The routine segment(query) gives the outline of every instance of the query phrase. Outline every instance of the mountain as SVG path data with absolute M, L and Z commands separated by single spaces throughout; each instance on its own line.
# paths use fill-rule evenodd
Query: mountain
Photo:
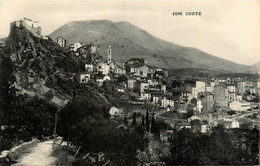
M 253 71 L 257 71 L 258 74 L 260 74 L 260 61 L 258 62 L 257 62 L 251 66 L 251 67 Z
M 106 50 L 108 45 L 111 45 L 113 53 L 111 57 L 115 60 L 122 61 L 134 57 L 146 58 L 148 60 L 149 64 L 169 69 L 192 68 L 199 68 L 215 70 L 221 72 L 240 72 L 244 73 L 249 72 L 255 72 L 252 67 L 235 63 L 212 55 L 195 48 L 184 47 L 165 41 L 153 36 L 145 31 L 127 22 L 114 22 L 107 20 L 94 20 L 90 21 L 72 21 L 62 26 L 50 34 L 49 36 L 54 39 L 60 36 L 64 37 L 68 43 L 72 43 L 76 42 L 93 43 L 97 45 L 99 54 L 106 57 Z

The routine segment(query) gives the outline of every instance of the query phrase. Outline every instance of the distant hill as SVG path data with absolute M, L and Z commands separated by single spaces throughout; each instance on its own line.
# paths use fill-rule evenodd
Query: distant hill
M 257 62 L 251 66 L 251 67 L 253 71 L 257 71 L 258 74 L 260 74 L 260 61 L 258 62 Z
M 252 72 L 256 72 L 254 67 L 239 64 L 214 56 L 195 48 L 183 47 L 176 44 L 164 41 L 129 23 L 125 22 L 114 22 L 106 20 L 93 20 L 91 21 L 76 21 L 70 22 L 62 26 L 49 35 L 50 37 L 54 39 L 59 36 L 63 37 L 70 43 L 78 41 L 86 43 L 90 43 L 91 42 L 95 44 L 99 47 L 98 51 L 102 56 L 106 56 L 106 50 L 108 45 L 112 45 L 112 59 L 122 61 L 134 57 L 139 57 L 148 59 L 149 64 L 169 69 L 192 68 L 197 68 L 214 70 L 220 72 L 238 72 L 243 73 Z

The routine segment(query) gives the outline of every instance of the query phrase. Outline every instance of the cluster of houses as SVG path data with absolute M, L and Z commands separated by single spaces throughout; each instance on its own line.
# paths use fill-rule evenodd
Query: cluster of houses
M 169 109 L 174 107 L 174 103 L 173 99 L 171 95 L 167 94 L 166 87 L 162 82 L 163 78 L 168 77 L 168 72 L 167 70 L 152 66 L 149 66 L 147 60 L 140 58 L 132 58 L 124 62 L 112 61 L 112 50 L 111 46 L 108 46 L 107 51 L 107 59 L 105 60 L 100 56 L 96 53 L 97 47 L 92 44 L 88 45 L 84 45 L 83 43 L 78 42 L 68 45 L 68 48 L 75 53 L 80 56 L 87 57 L 88 61 L 85 65 L 85 71 L 81 72 L 77 74 L 77 80 L 81 83 L 88 83 L 92 79 L 100 85 L 102 85 L 105 80 L 110 80 L 111 76 L 115 78 L 122 76 L 122 82 L 120 82 L 120 86 L 117 91 L 124 92 L 126 88 L 127 90 L 140 93 L 138 98 L 131 103 L 143 103 L 147 101 L 165 108 L 167 107 Z M 63 37 L 59 37 L 54 40 L 62 47 L 66 47 L 66 41 Z
M 245 97 L 245 93 L 249 92 L 250 89 L 255 89 L 253 95 L 258 94 L 260 87 L 259 81 L 251 82 L 249 86 L 243 82 L 242 82 L 244 86 L 241 86 L 241 81 L 235 83 L 233 82 L 231 83 L 227 81 L 223 82 L 225 81 L 220 82 L 219 78 L 208 82 L 206 81 L 197 81 L 194 87 L 187 85 L 182 93 L 181 97 L 181 101 L 189 104 L 193 104 L 197 113 L 207 114 L 211 111 L 216 111 L 213 109 L 213 105 L 221 107 L 228 107 L 232 110 L 237 111 L 245 111 L 251 108 L 250 99 L 252 98 Z
M 142 104 L 147 103 L 168 110 L 166 111 L 175 110 L 181 113 L 187 113 L 188 109 L 191 109 L 195 114 L 197 116 L 203 120 L 207 120 L 212 124 L 222 123 L 228 128 L 234 128 L 239 127 L 239 122 L 235 119 L 225 119 L 226 114 L 221 115 L 222 110 L 233 110 L 240 113 L 251 109 L 252 105 L 249 101 L 259 93 L 260 87 L 259 81 L 252 81 L 236 80 L 228 78 L 215 78 L 213 79 L 196 81 L 195 85 L 189 85 L 187 84 L 181 88 L 180 95 L 176 98 L 171 90 L 166 85 L 165 78 L 169 78 L 167 70 L 153 66 L 148 65 L 147 59 L 139 58 L 132 58 L 123 62 L 116 62 L 112 61 L 112 50 L 111 46 L 108 46 L 107 51 L 107 59 L 103 61 L 103 57 L 97 54 L 97 48 L 94 44 L 85 45 L 82 43 L 77 42 L 73 44 L 70 44 L 68 48 L 72 51 L 81 56 L 85 57 L 89 60 L 85 65 L 85 70 L 77 74 L 77 80 L 83 84 L 87 83 L 91 80 L 93 80 L 101 86 L 104 81 L 120 77 L 119 85 L 117 89 L 120 92 L 125 92 L 127 89 L 131 94 L 135 94 L 135 98 L 130 100 L 132 104 Z M 66 47 L 66 39 L 59 37 L 55 40 L 61 47 Z M 201 132 L 205 132 L 207 125 L 202 123 Z M 180 126 L 189 128 L 189 123 Z
M 186 109 L 188 107 L 194 111 L 195 115 L 199 117 L 203 120 L 207 120 L 212 126 L 217 126 L 215 125 L 222 124 L 226 128 L 238 128 L 242 125 L 245 125 L 244 118 L 242 113 L 250 112 L 254 107 L 256 108 L 260 103 L 249 102 L 251 98 L 246 97 L 250 94 L 253 96 L 257 96 L 259 94 L 260 86 L 260 81 L 251 81 L 231 80 L 230 78 L 224 79 L 220 79 L 215 79 L 203 81 L 196 81 L 196 84 L 194 86 L 186 85 L 182 91 L 180 99 L 180 103 L 184 103 Z M 250 128 L 255 127 L 259 127 L 259 123 L 253 120 L 247 120 L 246 124 Z M 238 114 L 243 116 L 237 116 L 232 117 L 227 115 L 227 111 L 233 111 Z M 183 127 L 190 128 L 189 122 L 185 125 L 180 125 Z M 254 91 L 251 90 L 254 89 Z

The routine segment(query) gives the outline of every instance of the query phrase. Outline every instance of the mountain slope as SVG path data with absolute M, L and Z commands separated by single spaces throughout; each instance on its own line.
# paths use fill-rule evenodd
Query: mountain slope
M 257 62 L 251 66 L 252 70 L 258 72 L 256 73 L 260 74 L 260 61 Z
M 106 49 L 108 45 L 112 45 L 113 53 L 112 58 L 115 60 L 126 60 L 133 57 L 139 57 L 146 58 L 150 64 L 170 69 L 187 68 L 191 67 L 194 68 L 199 68 L 210 69 L 225 72 L 253 72 L 252 67 L 244 65 L 237 64 L 233 62 L 219 58 L 194 48 L 184 47 L 168 42 L 162 40 L 155 37 L 143 30 L 127 22 L 114 22 L 106 20 L 95 20 L 91 21 L 76 21 L 70 22 L 64 25 L 49 35 L 54 39 L 59 36 L 63 36 L 70 44 L 77 41 L 88 43 L 92 42 L 99 47 L 98 51 L 102 56 L 106 56 Z

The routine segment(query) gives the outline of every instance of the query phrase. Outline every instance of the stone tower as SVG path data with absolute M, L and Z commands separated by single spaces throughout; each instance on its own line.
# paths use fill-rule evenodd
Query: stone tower
M 107 51 L 107 63 L 110 63 L 112 60 L 112 50 L 110 45 L 109 44 Z

